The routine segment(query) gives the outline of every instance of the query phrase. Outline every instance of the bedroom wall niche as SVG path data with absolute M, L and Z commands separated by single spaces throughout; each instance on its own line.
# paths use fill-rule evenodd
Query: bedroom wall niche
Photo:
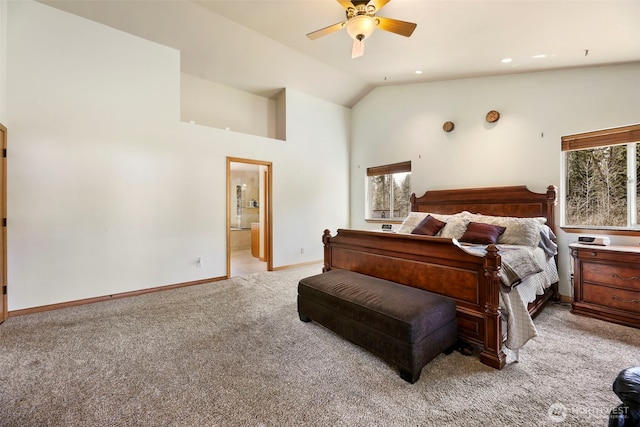
M 181 73 L 181 120 L 185 122 L 237 132 L 274 139 L 285 140 L 284 119 L 286 111 L 284 105 L 284 89 L 272 98 L 264 97 L 216 83 L 187 74 Z

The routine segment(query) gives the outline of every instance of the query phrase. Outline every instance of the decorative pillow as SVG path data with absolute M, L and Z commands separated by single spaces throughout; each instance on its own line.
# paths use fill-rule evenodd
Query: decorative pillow
M 455 217 L 451 216 L 446 222 L 446 224 L 441 231 L 440 236 L 443 237 L 453 239 L 460 239 L 465 232 L 470 221 L 467 219 L 459 217 Z
M 463 235 L 459 240 L 463 242 L 481 244 L 495 244 L 500 236 L 505 232 L 506 228 L 501 226 L 476 222 L 470 222 L 467 227 Z
M 541 226 L 546 222 L 546 218 L 542 217 L 536 218 L 525 218 L 511 217 L 491 216 L 479 214 L 473 214 L 468 212 L 464 212 L 463 217 L 468 218 L 470 221 L 501 226 L 507 228 L 499 238 L 497 243 L 502 244 L 520 245 L 532 247 L 538 246 L 540 239 Z
M 400 233 L 411 233 L 420 222 L 425 219 L 426 216 L 430 214 L 422 212 L 410 212 L 403 222 L 399 228 L 397 232 Z
M 423 235 L 434 236 L 444 227 L 446 223 L 437 219 L 430 215 L 428 215 L 412 230 L 411 234 L 418 234 Z
M 446 222 L 448 218 L 452 216 L 452 215 L 437 214 L 424 212 L 410 212 L 403 222 L 399 228 L 397 232 L 400 233 L 411 233 L 421 221 L 425 219 L 429 215 L 441 221 Z
M 522 245 L 532 247 L 538 246 L 541 238 L 540 231 L 541 233 L 542 224 L 534 218 L 518 218 L 512 220 L 506 225 L 506 229 L 503 235 L 499 239 L 498 243 L 517 245 Z

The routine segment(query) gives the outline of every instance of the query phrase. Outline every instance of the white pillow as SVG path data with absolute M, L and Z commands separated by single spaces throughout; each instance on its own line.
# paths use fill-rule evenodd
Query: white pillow
M 442 230 L 440 232 L 439 236 L 447 238 L 456 239 L 460 239 L 464 234 L 470 221 L 469 219 L 458 216 L 450 216 Z
M 410 212 L 403 222 L 400 227 L 397 231 L 399 233 L 406 233 L 410 234 L 413 230 L 428 214 L 423 212 Z
M 542 225 L 547 220 L 543 217 L 537 218 L 523 218 L 511 217 L 491 216 L 479 214 L 473 214 L 465 211 L 462 216 L 474 222 L 479 222 L 501 226 L 506 228 L 504 232 L 498 239 L 497 243 L 502 244 L 520 245 L 532 247 L 537 247 L 541 238 L 540 234 Z

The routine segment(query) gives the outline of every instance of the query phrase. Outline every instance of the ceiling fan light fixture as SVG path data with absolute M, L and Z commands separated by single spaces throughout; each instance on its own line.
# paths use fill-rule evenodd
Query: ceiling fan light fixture
M 376 27 L 377 23 L 375 19 L 370 16 L 366 15 L 357 15 L 348 21 L 346 25 L 346 29 L 348 33 L 353 39 L 362 41 L 360 40 L 367 39 L 371 35 Z

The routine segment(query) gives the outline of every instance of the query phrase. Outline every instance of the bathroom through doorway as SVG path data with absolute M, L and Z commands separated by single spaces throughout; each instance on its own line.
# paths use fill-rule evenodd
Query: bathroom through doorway
M 234 277 L 264 271 L 272 271 L 271 247 L 271 162 L 227 157 L 227 277 Z

